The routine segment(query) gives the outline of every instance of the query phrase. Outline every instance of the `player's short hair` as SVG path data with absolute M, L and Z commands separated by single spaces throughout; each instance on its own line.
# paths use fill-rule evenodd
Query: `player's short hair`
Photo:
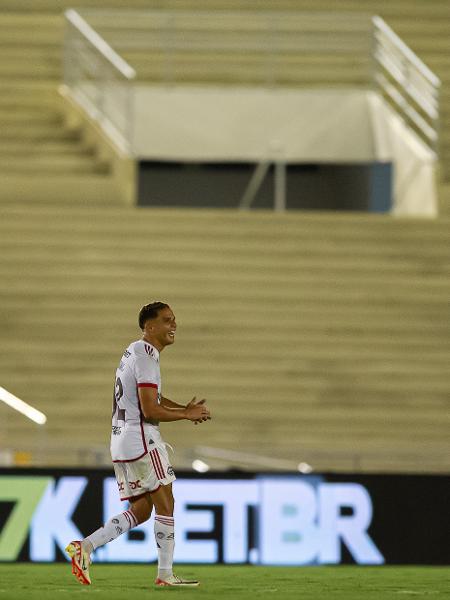
M 168 304 L 158 301 L 145 305 L 140 309 L 138 321 L 139 326 L 143 331 L 146 321 L 155 318 L 158 316 L 159 311 L 165 308 L 169 308 Z

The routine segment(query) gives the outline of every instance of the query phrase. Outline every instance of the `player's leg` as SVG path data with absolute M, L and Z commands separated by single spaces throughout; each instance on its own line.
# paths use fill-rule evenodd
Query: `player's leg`
M 87 585 L 91 583 L 89 573 L 90 555 L 94 550 L 115 539 L 149 518 L 153 507 L 149 491 L 155 488 L 152 473 L 152 467 L 149 457 L 145 457 L 142 461 L 136 461 L 129 463 L 113 463 L 121 500 L 130 501 L 131 505 L 129 509 L 122 512 L 108 520 L 104 525 L 81 541 L 73 541 L 65 548 L 72 561 L 72 572 L 80 583 Z
M 152 498 L 150 493 L 146 493 L 138 498 L 131 498 L 129 502 L 131 506 L 130 509 L 139 524 L 143 523 L 149 519 L 153 508 L 153 503 Z
M 89 566 L 91 561 L 90 556 L 93 551 L 120 536 L 139 524 L 145 522 L 151 515 L 153 504 L 149 493 L 146 493 L 137 498 L 130 498 L 131 507 L 108 520 L 104 525 L 81 541 L 72 541 L 66 548 L 66 552 L 70 556 L 72 563 L 72 572 L 81 584 L 88 585 L 91 583 L 89 572 Z
M 152 511 L 153 505 L 150 494 L 146 493 L 136 498 L 130 498 L 129 502 L 132 505 L 125 511 L 116 515 L 110 519 L 100 528 L 85 538 L 82 543 L 90 553 L 98 548 L 115 539 L 124 533 L 144 522 L 150 517 Z
M 172 490 L 172 483 L 161 486 L 158 490 L 152 493 L 152 500 L 155 507 L 155 522 L 154 526 L 155 538 L 158 550 L 158 575 L 155 583 L 159 586 L 190 587 L 195 587 L 199 585 L 199 581 L 184 580 L 173 574 L 174 534 L 174 500 Z
M 89 572 L 89 566 L 91 561 L 90 556 L 93 551 L 120 536 L 139 524 L 145 522 L 151 515 L 153 504 L 149 493 L 145 493 L 137 498 L 130 498 L 131 507 L 108 520 L 103 526 L 82 540 L 80 541 L 73 541 L 66 547 L 66 551 L 70 557 L 72 562 L 72 572 L 81 584 L 88 585 L 91 583 Z
M 152 493 L 152 498 L 155 508 L 155 518 L 154 527 L 155 539 L 158 550 L 158 578 L 163 580 L 173 575 L 172 570 L 174 546 L 174 520 L 173 516 L 174 502 L 172 491 L 172 483 L 161 486 L 157 491 Z

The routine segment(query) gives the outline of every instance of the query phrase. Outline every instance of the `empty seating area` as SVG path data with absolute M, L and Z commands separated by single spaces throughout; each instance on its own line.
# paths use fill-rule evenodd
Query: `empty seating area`
M 58 108 L 58 94 L 57 89 L 62 77 L 61 63 L 63 31 L 63 20 L 61 15 L 35 12 L 20 13 L 8 12 L 2 7 L 0 13 L 0 196 L 3 202 L 19 202 L 23 200 L 81 203 L 86 200 L 91 204 L 116 203 L 119 199 L 107 165 L 96 159 L 92 151 L 79 137 L 78 133 L 67 128 L 64 124 L 61 112 Z
M 93 155 L 93 149 L 76 138 L 77 133 L 64 127 L 56 100 L 56 89 L 62 78 L 62 45 L 64 26 L 62 11 L 73 4 L 68 0 L 34 0 L 32 12 L 26 0 L 4 0 L 0 9 L 0 117 L 2 154 L 8 156 L 0 170 L 0 180 L 5 196 L 11 198 L 36 195 L 61 201 L 65 175 L 71 184 L 81 186 L 84 198 L 91 203 L 120 203 L 110 173 L 110 167 Z M 270 67 L 269 72 L 260 51 L 250 50 L 239 56 L 234 55 L 231 44 L 228 56 L 226 50 L 212 55 L 200 49 L 172 53 L 169 67 L 167 61 L 157 48 L 165 43 L 160 33 L 144 52 L 132 49 L 129 37 L 121 43 L 117 40 L 118 49 L 137 69 L 143 80 L 162 80 L 168 68 L 171 75 L 185 80 L 271 83 L 270 71 L 277 73 L 277 80 L 289 86 L 301 76 L 304 85 L 314 85 L 325 78 L 332 85 L 343 84 L 356 85 L 365 77 L 370 66 L 351 52 L 333 58 L 333 68 L 324 71 L 316 57 L 306 54 L 300 57 L 289 50 L 289 23 L 295 21 L 295 11 L 331 12 L 336 10 L 336 3 L 329 0 L 282 0 L 264 3 L 264 9 L 290 16 L 285 20 L 287 49 Z M 348 21 L 348 28 L 352 29 L 352 20 L 363 14 L 380 14 L 442 80 L 441 111 L 441 135 L 442 173 L 447 179 L 450 171 L 450 24 L 450 5 L 444 0 L 432 0 L 426 3 L 407 0 L 395 0 L 390 2 L 346 0 L 339 3 L 339 10 L 353 15 Z M 185 38 L 195 25 L 195 11 L 206 10 L 216 14 L 210 22 L 211 36 L 223 26 L 220 10 L 242 10 L 243 3 L 235 0 L 129 0 L 127 9 L 169 9 L 186 15 Z M 257 29 L 260 2 L 250 0 L 244 3 L 246 12 L 239 27 Z M 448 182 L 440 188 L 443 214 L 450 214 L 450 190 Z M 115 23 L 104 22 L 104 36 L 114 38 Z M 101 7 L 123 8 L 123 2 L 110 0 Z M 80 8 L 93 8 L 90 0 L 81 0 L 75 4 Z M 18 152 L 27 158 L 27 169 L 17 157 Z M 231 71 L 229 65 L 230 55 L 234 62 Z M 54 180 L 51 186 L 48 180 L 51 175 Z M 270 44 L 270 28 L 267 35 Z
M 175 447 L 174 467 L 189 467 L 203 446 L 275 459 L 292 468 L 305 461 L 318 470 L 363 471 L 447 472 L 450 467 L 448 448 L 450 389 L 450 324 L 447 311 L 450 288 L 450 182 L 450 4 L 445 0 L 342 0 L 338 9 L 355 15 L 379 13 L 442 80 L 441 172 L 448 179 L 441 184 L 441 217 L 437 221 L 394 218 L 364 214 L 239 212 L 235 211 L 139 209 L 124 206 L 111 175 L 111 167 L 63 119 L 56 89 L 62 80 L 64 19 L 61 11 L 73 4 L 68 0 L 33 0 L 31 11 L 29 0 L 2 0 L 0 11 L 0 326 L 2 333 L 0 385 L 47 414 L 48 425 L 39 428 L 0 403 L 1 458 L 10 448 L 25 463 L 48 465 L 108 465 L 109 422 L 114 372 L 123 349 L 138 336 L 137 313 L 143 302 L 168 300 L 178 317 L 177 342 L 161 356 L 165 396 L 187 402 L 195 395 L 208 398 L 215 419 L 197 428 L 188 423 L 163 425 L 165 436 Z M 201 50 L 189 57 L 198 63 L 195 71 L 183 72 L 182 55 L 178 74 L 188 80 L 219 83 L 261 81 L 264 67 L 257 52 L 235 57 L 235 71 L 221 71 L 221 55 L 209 56 Z M 126 8 L 212 11 L 214 27 L 221 27 L 220 10 L 242 10 L 242 0 L 128 0 Z M 315 58 L 286 52 L 279 60 L 283 84 L 290 85 L 301 70 L 306 86 L 325 76 Z M 161 81 L 162 55 L 152 44 L 145 54 L 132 48 L 127 38 L 120 49 L 145 81 Z M 355 85 L 369 66 L 348 53 L 348 61 L 337 56 L 328 80 Z M 262 3 L 268 11 L 334 11 L 337 5 L 330 0 L 272 0 Z M 246 1 L 246 27 L 254 28 L 261 1 Z M 210 461 L 213 467 L 243 466 L 231 461 Z M 104 36 L 115 35 L 114 23 L 104 23 Z M 123 2 L 108 0 L 101 7 L 123 8 Z M 92 8 L 92 0 L 78 0 L 75 6 Z M 258 64 L 263 66 L 254 81 L 251 76 Z
M 61 45 L 63 33 L 63 19 L 60 12 L 74 4 L 68 0 L 34 0 L 32 13 L 26 0 L 5 0 L 2 4 L 0 15 L 2 54 L 0 62 L 0 71 L 3 81 L 11 75 L 16 83 L 21 77 L 41 81 L 53 86 L 61 79 Z M 363 3 L 356 0 L 347 0 L 339 3 L 339 10 L 356 16 L 362 14 L 380 14 L 443 81 L 442 96 L 442 150 L 446 165 L 450 160 L 450 63 L 448 58 L 450 47 L 450 6 L 446 0 L 432 0 L 426 3 L 406 0 L 383 1 L 367 0 Z M 151 0 L 130 0 L 126 8 L 175 10 L 180 12 L 200 10 L 217 11 L 217 19 L 210 29 L 220 28 L 220 10 L 242 10 L 244 4 L 235 0 L 175 0 L 171 1 Z M 264 10 L 289 13 L 289 21 L 293 18 L 292 13 L 296 11 L 331 12 L 336 10 L 336 3 L 329 0 L 281 0 L 264 3 Z M 285 72 L 285 82 L 289 82 L 300 67 L 305 71 L 305 80 L 313 84 L 321 64 L 301 63 L 287 52 L 278 66 Z M 142 70 L 142 77 L 160 77 L 160 71 L 151 59 L 152 53 L 134 55 L 130 49 L 129 60 Z M 328 74 L 332 83 L 338 77 L 351 77 L 348 65 L 353 67 L 353 81 L 358 82 L 358 69 L 354 65 L 355 58 L 350 55 L 346 64 L 337 64 Z M 250 75 L 255 58 L 250 52 L 238 59 L 234 76 L 239 80 Z M 244 5 L 248 16 L 242 19 L 241 26 L 252 27 L 261 5 L 257 0 L 248 0 Z M 208 79 L 220 66 L 220 55 L 210 62 L 209 74 L 201 67 L 193 76 Z M 101 7 L 124 8 L 123 2 L 110 0 Z M 80 8 L 90 8 L 94 4 L 87 0 L 81 0 L 75 4 Z M 251 18 L 252 11 L 256 16 L 254 22 Z M 199 65 L 204 65 L 199 54 Z M 192 24 L 192 15 L 187 17 Z
M 0 223 L 1 275 L 2 385 L 49 415 L 45 428 L 26 424 L 2 406 L 3 447 L 30 452 L 33 460 L 49 464 L 107 461 L 110 409 L 114 370 L 125 346 L 140 335 L 136 321 L 140 305 L 154 299 L 169 300 L 178 318 L 177 342 L 161 356 L 165 395 L 186 403 L 194 395 L 208 397 L 215 420 L 198 428 L 189 423 L 163 426 L 167 439 L 175 445 L 174 465 L 188 467 L 196 445 L 233 450 L 291 461 L 305 461 L 322 470 L 448 470 L 450 324 L 448 318 L 450 275 L 448 222 L 406 221 L 368 215 L 241 213 L 226 211 L 92 209 L 19 205 L 2 208 Z

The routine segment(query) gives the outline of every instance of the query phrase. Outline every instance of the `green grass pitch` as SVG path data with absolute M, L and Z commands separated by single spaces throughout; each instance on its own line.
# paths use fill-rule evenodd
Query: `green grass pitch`
M 91 569 L 92 586 L 81 586 L 70 573 L 70 564 L 2 564 L 0 566 L 0 599 L 23 600 L 40 600 L 72 598 L 100 600 L 126 600 L 136 598 L 162 598 L 161 594 L 180 594 L 184 600 L 238 600 L 249 599 L 312 600 L 386 600 L 450 598 L 450 569 L 445 567 L 366 567 L 350 566 L 328 567 L 284 567 L 179 565 L 176 572 L 185 577 L 198 577 L 202 585 L 195 589 L 156 588 L 153 584 L 155 573 L 155 565 L 93 565 Z

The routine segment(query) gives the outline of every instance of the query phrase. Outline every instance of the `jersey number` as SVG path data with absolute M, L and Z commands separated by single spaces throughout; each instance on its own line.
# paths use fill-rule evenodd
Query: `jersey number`
M 113 400 L 112 417 L 114 417 L 117 411 L 117 421 L 125 421 L 125 409 L 121 409 L 118 405 L 123 396 L 123 386 L 120 378 L 116 378 L 115 385 L 113 395 Z

